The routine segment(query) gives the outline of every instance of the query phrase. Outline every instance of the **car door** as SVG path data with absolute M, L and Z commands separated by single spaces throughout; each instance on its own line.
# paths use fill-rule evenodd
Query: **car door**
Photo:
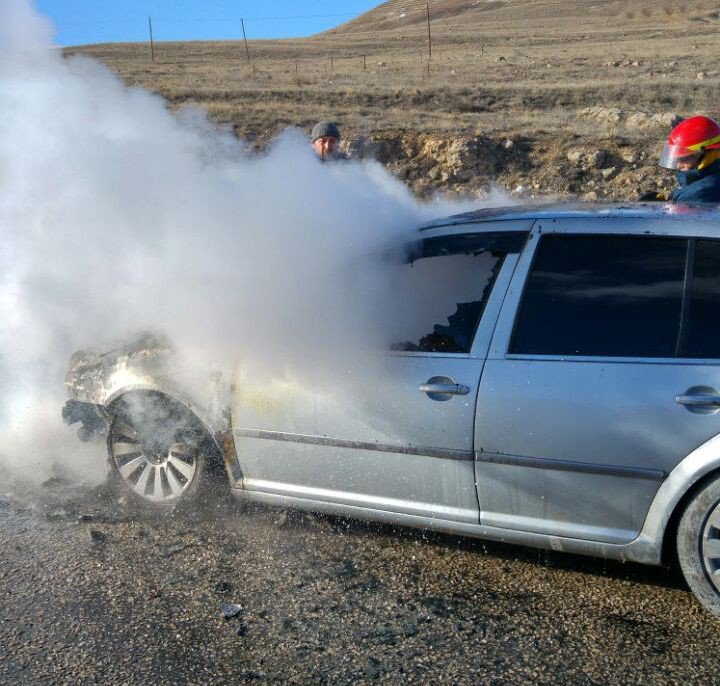
M 324 384 L 297 376 L 260 383 L 246 375 L 239 376 L 232 411 L 233 428 L 243 489 L 305 502 L 332 503 L 389 512 L 477 524 L 479 515 L 474 479 L 474 426 L 477 389 L 491 336 L 521 246 L 527 234 L 528 222 L 522 222 L 523 231 L 475 232 L 471 228 L 447 237 L 433 230 L 419 245 L 418 260 L 398 267 L 397 279 L 386 298 L 402 305 L 403 330 L 398 329 L 393 351 L 377 355 L 346 381 Z
M 672 235 L 658 236 L 654 225 L 634 226 L 634 235 L 626 235 L 627 226 L 619 219 L 564 220 L 537 223 L 508 292 L 478 394 L 476 471 L 482 524 L 620 544 L 636 538 L 662 479 L 690 452 L 720 431 L 720 414 L 706 396 L 717 396 L 720 385 L 720 345 L 718 336 L 720 243 Z

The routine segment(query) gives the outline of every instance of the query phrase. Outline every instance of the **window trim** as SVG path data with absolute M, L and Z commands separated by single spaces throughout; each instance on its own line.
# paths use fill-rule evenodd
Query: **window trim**
M 680 321 L 676 343 L 674 359 L 683 358 L 682 353 L 687 341 L 693 284 L 696 248 L 696 238 L 690 238 L 687 245 L 685 271 L 681 304 Z
M 524 279 L 520 296 L 516 304 L 511 330 L 503 357 L 509 360 L 533 360 L 556 361 L 619 363 L 638 363 L 638 361 L 649 364 L 665 363 L 676 364 L 681 361 L 703 362 L 718 364 L 718 359 L 678 357 L 677 346 L 680 338 L 685 339 L 686 333 L 683 328 L 688 323 L 683 321 L 683 313 L 687 312 L 689 317 L 689 297 L 692 291 L 692 280 L 694 264 L 688 267 L 688 261 L 690 250 L 689 245 L 699 239 L 694 236 L 613 232 L 542 231 L 539 227 L 533 254 Z M 681 303 L 680 320 L 678 327 L 678 338 L 676 342 L 675 355 L 670 357 L 630 356 L 598 356 L 561 354 L 515 353 L 511 352 L 517 331 L 520 315 L 543 239 L 549 236 L 573 237 L 578 236 L 591 238 L 596 237 L 642 238 L 666 240 L 686 240 L 685 270 Z
M 408 246 L 407 263 L 411 264 L 421 259 L 466 254 L 497 253 L 505 256 L 509 254 L 519 254 L 523 249 L 527 241 L 530 231 L 499 231 L 492 231 L 476 232 L 470 231 L 422 238 Z

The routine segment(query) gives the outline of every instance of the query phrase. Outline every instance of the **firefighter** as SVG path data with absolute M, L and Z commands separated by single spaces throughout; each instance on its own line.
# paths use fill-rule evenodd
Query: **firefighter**
M 312 145 L 315 152 L 322 161 L 329 161 L 346 160 L 350 158 L 339 150 L 339 144 L 341 137 L 340 131 L 336 124 L 329 122 L 320 122 L 313 127 L 311 137 Z
M 648 193 L 642 196 L 641 200 L 669 200 L 675 203 L 688 204 L 720 204 L 720 124 L 706 116 L 693 116 L 681 122 L 670 133 L 661 154 L 659 163 L 661 167 L 675 170 L 679 187 L 672 192 L 669 199 L 659 193 Z

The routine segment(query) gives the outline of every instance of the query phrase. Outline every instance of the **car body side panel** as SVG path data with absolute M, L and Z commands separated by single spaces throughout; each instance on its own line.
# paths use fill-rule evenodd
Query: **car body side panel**
M 238 375 L 232 411 L 233 428 L 242 488 L 302 498 L 350 503 L 392 511 L 478 523 L 479 513 L 474 474 L 474 448 L 473 433 L 477 388 L 499 310 L 518 256 L 507 256 L 496 278 L 469 354 L 402 352 L 380 355 L 368 363 L 363 379 L 355 376 L 352 385 L 326 384 L 295 378 L 263 383 L 246 374 Z M 418 388 L 438 375 L 469 388 L 467 395 L 456 395 L 446 401 L 436 401 Z
M 450 520 L 439 517 L 430 518 L 411 513 L 403 514 L 364 506 L 292 496 L 281 492 L 275 493 L 234 489 L 234 494 L 242 499 L 276 505 L 410 526 L 430 529 L 435 531 L 487 539 L 560 551 L 656 565 L 662 562 L 663 541 L 670 518 L 686 494 L 707 475 L 720 472 L 720 436 L 716 436 L 686 456 L 661 485 L 653 501 L 642 529 L 635 539 L 626 543 L 619 543 L 547 534 Z
M 641 536 L 629 544 L 616 544 L 535 533 L 444 519 L 440 517 L 424 516 L 413 513 L 397 513 L 383 508 L 374 508 L 368 503 L 357 505 L 352 503 L 315 500 L 305 496 L 297 497 L 280 492 L 271 492 L 235 488 L 232 493 L 242 500 L 315 512 L 319 512 L 429 530 L 437 532 L 480 538 L 518 545 L 549 549 L 560 552 L 573 553 L 648 564 L 660 564 L 660 545 L 657 541 Z
M 477 497 L 474 486 L 472 430 L 477 389 L 482 362 L 471 357 L 392 355 L 377 359 L 379 382 L 371 384 L 355 384 L 350 395 L 337 388 L 310 390 L 306 384 L 285 382 L 281 397 L 277 390 L 260 397 L 249 382 L 239 387 L 233 416 L 235 441 L 244 487 L 250 489 L 276 484 L 277 490 L 302 497 L 315 489 L 334 493 L 333 499 L 361 500 L 396 511 L 415 511 L 418 503 L 424 503 L 430 517 L 454 512 L 460 520 L 478 519 Z M 418 386 L 434 375 L 449 376 L 471 388 L 469 396 L 457 396 L 446 402 L 434 402 L 418 391 Z
M 476 424 L 477 478 L 482 524 L 548 534 L 611 542 L 631 541 L 638 536 L 662 480 L 681 462 L 682 458 L 720 432 L 720 414 L 694 414 L 675 402 L 675 397 L 693 386 L 720 386 L 720 368 L 714 362 L 665 359 L 595 358 L 506 355 L 524 285 L 540 233 L 537 226 L 528 242 L 505 301 L 480 388 Z M 593 221 L 569 221 L 551 224 L 549 231 L 592 230 Z M 613 222 L 602 221 L 606 231 Z

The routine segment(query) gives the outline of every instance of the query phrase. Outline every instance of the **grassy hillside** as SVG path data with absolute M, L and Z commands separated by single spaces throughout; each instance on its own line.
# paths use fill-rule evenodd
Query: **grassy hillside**
M 572 143 L 588 143 L 618 137 L 654 152 L 666 131 L 626 125 L 626 118 L 601 122 L 580 115 L 589 106 L 615 107 L 633 111 L 716 114 L 720 67 L 710 58 L 720 32 L 720 13 L 709 4 L 602 0 L 432 0 L 431 5 L 433 52 L 429 60 L 424 0 L 390 0 L 356 19 L 318 36 L 298 40 L 250 41 L 251 65 L 241 42 L 156 43 L 154 63 L 146 44 L 116 44 L 70 48 L 65 53 L 86 53 L 103 61 L 129 84 L 141 86 L 162 94 L 174 109 L 194 104 L 205 108 L 215 120 L 232 125 L 238 134 L 260 145 L 280 129 L 293 124 L 307 129 L 320 118 L 334 119 L 353 135 L 421 134 L 507 137 L 522 140 L 533 149 L 557 151 Z

